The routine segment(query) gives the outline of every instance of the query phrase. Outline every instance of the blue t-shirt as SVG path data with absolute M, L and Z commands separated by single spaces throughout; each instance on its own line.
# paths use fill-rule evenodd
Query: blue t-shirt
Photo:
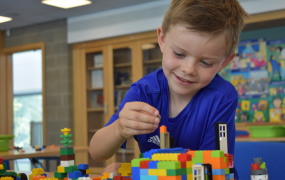
M 120 112 L 126 102 L 137 101 L 146 102 L 159 110 L 161 117 L 161 121 L 159 126 L 164 125 L 166 126 L 170 136 L 174 138 L 175 146 L 193 150 L 216 150 L 215 139 L 215 122 L 225 122 L 228 126 L 228 149 L 230 154 L 234 154 L 235 132 L 235 125 L 234 118 L 238 100 L 238 95 L 233 85 L 217 74 L 211 82 L 211 83 L 197 92 L 188 104 L 175 118 L 168 118 L 169 102 L 169 98 L 168 83 L 162 69 L 158 69 L 158 70 L 144 77 L 137 82 L 132 84 L 130 89 L 124 98 L 117 113 L 112 116 L 110 120 L 106 125 L 107 126 L 117 120 Z M 147 151 L 160 148 L 159 143 L 160 131 L 158 127 L 153 133 L 141 135 L 138 135 L 134 137 L 137 141 L 141 152 Z

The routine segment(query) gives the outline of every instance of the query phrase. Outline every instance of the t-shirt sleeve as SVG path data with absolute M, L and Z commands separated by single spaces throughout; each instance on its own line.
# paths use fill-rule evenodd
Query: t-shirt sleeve
M 228 135 L 228 150 L 229 154 L 234 154 L 235 134 L 236 134 L 235 125 L 235 120 L 234 122 L 235 117 L 235 113 L 237 106 L 238 101 L 238 97 L 235 97 L 221 104 L 215 113 L 213 117 L 214 117 L 212 121 L 210 122 L 210 126 L 208 126 L 202 142 L 201 141 L 200 149 L 203 150 L 207 150 L 216 149 L 215 138 L 215 126 L 216 122 L 223 122 L 227 123 Z

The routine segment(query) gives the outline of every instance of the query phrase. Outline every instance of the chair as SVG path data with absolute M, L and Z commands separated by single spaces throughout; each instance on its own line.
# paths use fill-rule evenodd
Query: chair
M 251 164 L 253 164 L 253 158 L 257 158 L 261 157 L 262 161 L 266 163 L 266 167 L 268 170 L 268 179 L 275 180 L 284 179 L 285 175 L 285 143 L 277 142 L 236 142 L 235 146 L 234 163 L 235 166 L 239 176 L 239 180 L 250 180 L 250 174 Z

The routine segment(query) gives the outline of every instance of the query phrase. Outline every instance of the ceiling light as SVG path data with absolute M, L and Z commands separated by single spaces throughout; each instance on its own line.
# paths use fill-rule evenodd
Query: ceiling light
M 42 3 L 45 4 L 57 7 L 66 9 L 80 6 L 91 4 L 92 2 L 88 0 L 43 0 Z
M 0 23 L 2 23 L 7 22 L 12 20 L 12 18 L 3 16 L 0 16 Z

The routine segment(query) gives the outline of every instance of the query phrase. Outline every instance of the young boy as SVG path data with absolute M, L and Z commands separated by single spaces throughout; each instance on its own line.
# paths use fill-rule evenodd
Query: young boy
M 235 132 L 235 125 L 234 118 L 239 96 L 232 84 L 226 81 L 218 74 L 234 57 L 234 52 L 239 41 L 239 37 L 244 25 L 244 19 L 247 15 L 237 0 L 173 0 L 164 18 L 162 26 L 157 29 L 158 41 L 163 56 L 162 63 L 162 68 L 144 77 L 132 85 L 122 102 L 117 113 L 113 115 L 108 123 L 94 135 L 90 143 L 89 153 L 94 160 L 105 160 L 109 158 L 122 146 L 127 139 L 134 137 L 137 141 L 142 153 L 151 149 L 160 148 L 158 139 L 159 135 L 159 126 L 165 125 L 168 131 L 175 142 L 175 146 L 193 150 L 211 150 L 216 149 L 215 142 L 215 123 L 219 121 L 228 123 L 228 145 L 230 154 L 234 154 Z M 105 170 L 111 172 L 113 167 L 118 168 L 113 165 Z M 161 115 L 161 121 L 157 117 Z

